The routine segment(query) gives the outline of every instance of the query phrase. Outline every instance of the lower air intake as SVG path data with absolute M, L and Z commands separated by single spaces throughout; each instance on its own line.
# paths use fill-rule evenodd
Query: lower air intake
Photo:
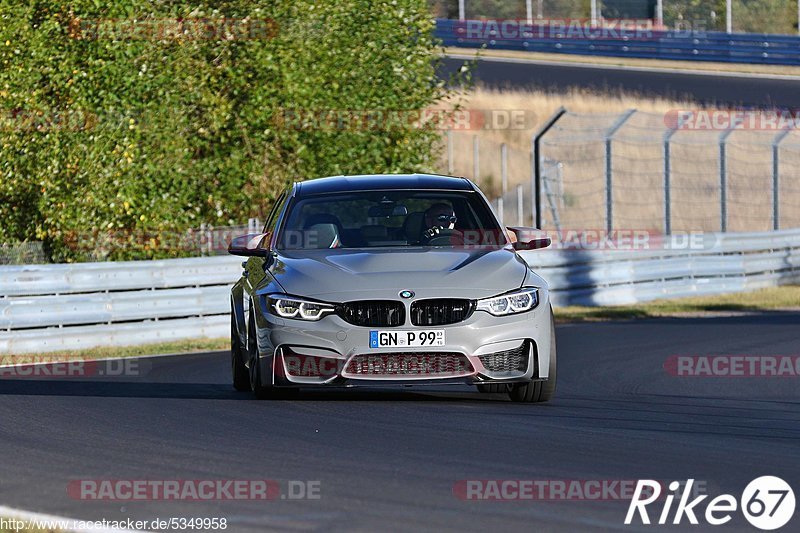
M 418 378 L 423 379 L 427 377 L 454 377 L 470 375 L 475 371 L 467 357 L 459 353 L 384 353 L 380 354 L 367 354 L 357 355 L 350 359 L 344 372 L 351 377 L 389 377 Z
M 517 348 L 488 354 L 479 356 L 479 358 L 486 369 L 491 372 L 525 372 L 527 369 L 529 356 L 529 341 L 525 341 Z

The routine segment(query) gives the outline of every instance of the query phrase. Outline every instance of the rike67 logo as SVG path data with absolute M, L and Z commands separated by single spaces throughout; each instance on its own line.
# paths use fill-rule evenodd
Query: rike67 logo
M 710 525 L 721 525 L 730 521 L 739 508 L 747 521 L 753 526 L 762 530 L 775 530 L 784 526 L 791 520 L 795 509 L 795 495 L 789 484 L 780 478 L 772 476 L 762 476 L 750 482 L 744 490 L 739 501 L 731 494 L 722 494 L 707 502 L 704 513 L 700 512 L 701 504 L 709 495 L 700 495 L 690 501 L 694 479 L 690 479 L 684 484 L 677 481 L 671 482 L 668 487 L 670 493 L 662 497 L 662 484 L 654 480 L 639 480 L 629 507 L 624 523 L 628 525 L 632 524 L 637 513 L 642 524 L 651 524 L 651 520 L 647 507 L 657 501 L 664 504 L 657 519 L 657 524 L 663 525 L 668 523 L 672 514 L 672 524 L 679 525 L 685 517 L 690 524 L 698 525 L 698 514 Z M 677 495 L 678 501 L 673 514 L 672 507 Z

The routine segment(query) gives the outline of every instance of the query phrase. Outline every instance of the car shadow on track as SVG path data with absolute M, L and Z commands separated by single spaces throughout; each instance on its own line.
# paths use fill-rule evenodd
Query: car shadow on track
M 162 383 L 113 380 L 83 380 L 65 379 L 61 381 L 53 379 L 0 379 L 0 396 L 46 396 L 136 398 L 189 399 L 257 401 L 250 393 L 234 391 L 228 384 L 173 383 Z M 388 389 L 384 390 L 368 389 L 335 389 L 322 391 L 304 390 L 297 394 L 264 401 L 265 403 L 285 401 L 298 402 L 311 401 L 379 401 L 390 402 L 397 401 L 456 402 L 475 401 L 483 403 L 509 401 L 504 394 L 482 394 L 460 386 L 458 390 L 448 391 L 439 389 L 434 391 Z
M 473 414 L 480 416 L 491 415 L 512 424 L 525 422 L 544 434 L 567 425 L 575 430 L 608 432 L 613 431 L 638 431 L 653 435 L 679 434 L 712 437 L 734 437 L 796 442 L 800 437 L 800 429 L 795 402 L 750 401 L 701 397 L 682 397 L 651 395 L 623 395 L 603 398 L 592 396 L 565 394 L 546 404 L 514 404 L 503 394 L 482 394 L 463 387 L 450 391 L 444 390 L 360 389 L 306 390 L 289 398 L 258 401 L 251 394 L 233 391 L 227 384 L 155 383 L 112 381 L 0 380 L 0 396 L 17 396 L 164 399 L 231 400 L 266 410 L 310 403 L 332 408 L 347 403 L 393 403 L 419 406 L 396 416 L 417 417 L 420 410 L 434 409 L 438 416 Z

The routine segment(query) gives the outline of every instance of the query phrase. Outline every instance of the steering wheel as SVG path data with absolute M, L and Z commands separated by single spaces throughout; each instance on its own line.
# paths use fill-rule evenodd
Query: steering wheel
M 464 237 L 462 231 L 436 226 L 429 229 L 423 234 L 423 245 L 428 246 L 446 246 L 459 245 L 464 243 Z

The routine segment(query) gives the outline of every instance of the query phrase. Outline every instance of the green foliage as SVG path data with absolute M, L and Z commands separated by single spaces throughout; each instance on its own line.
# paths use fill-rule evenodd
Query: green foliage
M 679 27 L 683 29 L 690 29 L 724 31 L 726 26 L 726 0 L 676 0 L 664 3 L 664 21 L 667 26 L 672 28 Z
M 476 19 L 527 19 L 527 10 L 525 0 L 466 0 L 465 7 L 467 18 Z M 543 18 L 588 18 L 590 9 L 590 0 L 543 0 L 541 4 Z M 428 0 L 432 10 L 437 17 L 458 19 L 458 0 Z M 533 17 L 537 16 L 539 1 L 534 0 L 532 5 Z
M 435 128 L 398 127 L 383 129 L 304 127 L 282 121 L 287 111 L 424 110 L 447 95 L 435 74 L 433 24 L 426 0 L 309 0 L 204 2 L 127 0 L 113 2 L 40 0 L 24 3 L 0 0 L 0 241 L 46 240 L 55 260 L 71 261 L 88 259 L 94 238 L 111 235 L 116 245 L 107 259 L 167 257 L 187 253 L 170 245 L 176 235 L 203 222 L 219 225 L 239 223 L 251 216 L 264 215 L 276 193 L 291 181 L 342 173 L 405 172 L 430 168 L 439 136 Z M 223 18 L 251 31 L 250 38 L 222 38 L 221 31 L 208 39 L 198 32 L 160 33 L 152 29 L 177 28 L 206 17 L 218 31 Z
M 797 34 L 798 6 L 797 0 L 734 0 L 732 8 L 733 12 L 733 29 L 740 32 L 763 33 Z
M 797 0 L 732 0 L 733 30 L 737 32 L 792 34 L 797 32 Z M 667 26 L 672 27 L 682 23 L 685 29 L 692 27 L 702 30 L 726 31 L 726 0 L 671 0 L 664 2 L 664 18 Z
M 524 0 L 466 0 L 465 7 L 466 17 L 472 19 L 488 18 L 489 19 L 525 19 L 526 15 L 526 5 Z M 459 14 L 459 4 L 458 0 L 428 0 L 431 8 L 436 17 L 457 19 Z

